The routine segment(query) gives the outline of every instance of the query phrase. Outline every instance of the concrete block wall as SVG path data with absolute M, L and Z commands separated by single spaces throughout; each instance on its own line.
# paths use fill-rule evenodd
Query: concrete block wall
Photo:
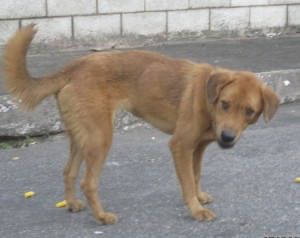
M 31 22 L 37 23 L 39 30 L 35 42 L 59 47 L 89 44 L 93 45 L 113 41 L 120 41 L 128 39 L 154 39 L 158 37 L 162 39 L 168 39 L 174 37 L 223 35 L 238 34 L 251 34 L 274 31 L 279 32 L 289 29 L 298 29 L 300 25 L 300 0 L 25 0 L 0 0 L 0 45 L 4 44 L 7 40 L 18 28 Z

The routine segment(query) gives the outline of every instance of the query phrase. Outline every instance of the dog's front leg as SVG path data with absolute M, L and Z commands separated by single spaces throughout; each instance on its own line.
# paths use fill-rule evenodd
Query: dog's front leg
M 202 191 L 201 186 L 201 174 L 202 166 L 203 154 L 205 149 L 208 144 L 209 143 L 202 143 L 200 144 L 199 144 L 194 152 L 193 157 L 193 165 L 195 180 L 195 185 L 196 193 L 201 204 L 204 204 L 209 203 L 213 201 L 213 197 L 209 194 L 205 192 Z
M 209 221 L 215 219 L 215 214 L 211 211 L 203 207 L 198 200 L 198 196 L 196 192 L 195 179 L 193 168 L 193 158 L 194 148 L 192 148 L 182 141 L 177 139 L 178 138 L 173 137 L 170 142 L 170 148 L 172 152 L 176 170 L 177 174 L 182 190 L 183 198 L 190 211 L 193 218 L 200 221 L 207 220 Z

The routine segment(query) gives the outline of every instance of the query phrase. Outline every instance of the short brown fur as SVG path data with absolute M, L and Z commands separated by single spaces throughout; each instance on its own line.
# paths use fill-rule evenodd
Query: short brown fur
M 175 167 L 182 190 L 183 198 L 193 218 L 200 220 L 214 220 L 215 214 L 202 205 L 212 201 L 212 197 L 201 190 L 200 180 L 202 156 L 207 145 L 216 140 L 225 149 L 231 147 L 236 143 L 244 129 L 250 124 L 255 123 L 262 112 L 266 121 L 270 120 L 276 112 L 279 102 L 278 96 L 269 88 L 264 85 L 250 72 L 236 71 L 220 68 L 205 64 L 197 64 L 189 61 L 171 58 L 155 53 L 143 51 L 114 52 L 110 53 L 96 53 L 77 59 L 55 74 L 37 79 L 31 77 L 26 68 L 26 54 L 31 41 L 35 33 L 34 24 L 23 28 L 14 35 L 7 44 L 4 57 L 6 85 L 11 94 L 22 101 L 25 108 L 32 109 L 48 96 L 55 95 L 60 112 L 70 139 L 70 158 L 64 170 L 65 188 L 65 195 L 70 211 L 77 212 L 83 208 L 82 203 L 75 197 L 75 182 L 82 160 L 86 165 L 86 172 L 82 181 L 81 186 L 97 220 L 105 224 L 112 224 L 118 221 L 115 214 L 104 211 L 100 202 L 97 191 L 100 174 L 112 141 L 113 122 L 115 111 L 121 107 L 148 122 L 162 131 L 172 135 L 170 146 L 173 155 Z

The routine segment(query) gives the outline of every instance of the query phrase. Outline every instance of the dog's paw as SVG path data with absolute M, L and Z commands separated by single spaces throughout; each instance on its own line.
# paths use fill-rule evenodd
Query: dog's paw
M 107 212 L 103 213 L 101 213 L 96 216 L 97 220 L 101 222 L 102 224 L 106 225 L 110 225 L 114 224 L 118 222 L 118 218 L 115 214 Z
M 83 203 L 84 202 L 82 202 L 79 200 L 75 200 L 73 201 L 69 201 L 67 202 L 68 210 L 68 211 L 76 213 L 74 212 L 78 212 L 84 209 L 85 207 Z
M 215 219 L 216 217 L 215 213 L 208 209 L 204 208 L 199 208 L 198 210 L 192 213 L 192 217 L 197 220 L 200 221 L 211 221 Z
M 211 195 L 205 192 L 199 192 L 198 197 L 199 202 L 202 204 L 207 204 L 213 202 L 214 199 L 213 198 Z

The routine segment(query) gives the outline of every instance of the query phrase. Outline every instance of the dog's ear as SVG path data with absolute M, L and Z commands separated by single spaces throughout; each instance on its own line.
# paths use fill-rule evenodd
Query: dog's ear
M 276 112 L 279 106 L 280 100 L 279 101 L 279 96 L 269 87 L 264 85 L 262 89 L 263 107 L 263 114 L 264 120 L 266 123 L 270 121 L 272 119 Z
M 217 72 L 212 74 L 211 74 L 208 80 L 206 89 L 208 102 L 210 103 L 214 103 L 217 99 L 222 89 L 233 81 L 233 79 L 229 73 L 225 72 Z

